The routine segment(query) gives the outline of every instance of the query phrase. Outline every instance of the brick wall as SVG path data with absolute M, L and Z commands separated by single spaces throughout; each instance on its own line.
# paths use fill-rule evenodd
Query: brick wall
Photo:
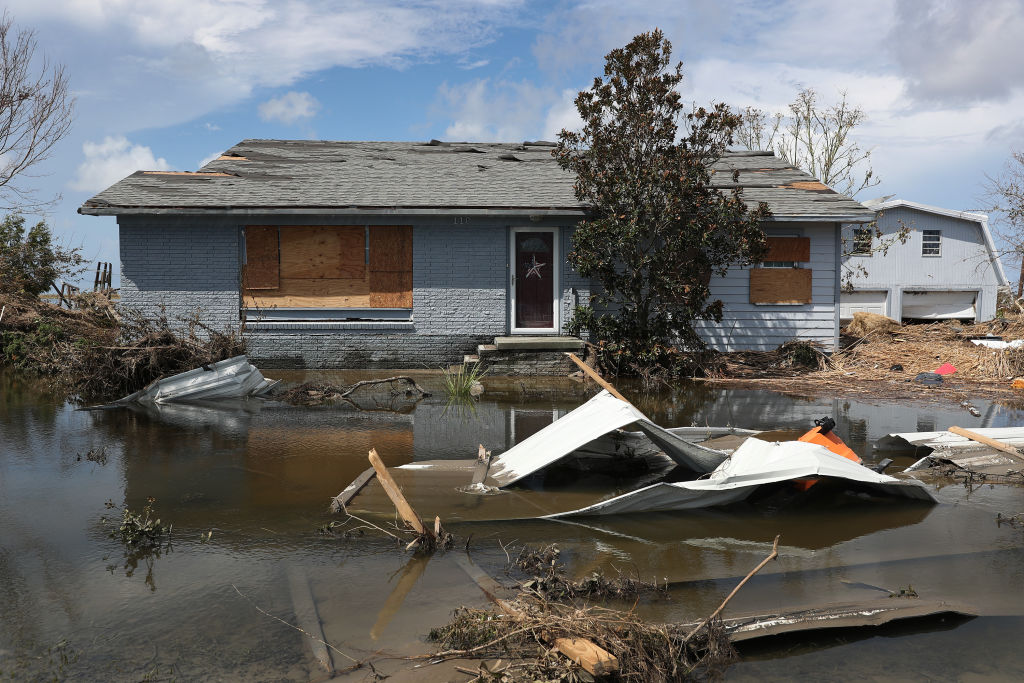
M 584 301 L 590 286 L 563 263 L 569 247 L 571 230 L 565 227 L 566 221 L 495 218 L 475 218 L 457 225 L 451 215 L 400 220 L 375 217 L 297 216 L 288 218 L 288 224 L 324 225 L 328 224 L 414 224 L 413 307 L 411 322 L 292 325 L 298 329 L 281 329 L 282 325 L 248 325 L 245 334 L 252 359 L 267 368 L 435 367 L 455 362 L 509 330 L 508 257 L 510 225 L 561 226 L 563 265 L 561 275 L 562 323 L 567 320 L 577 297 Z M 150 314 L 163 304 L 171 318 L 189 316 L 198 309 L 204 322 L 218 329 L 240 325 L 238 279 L 241 260 L 241 224 L 283 224 L 282 217 L 254 216 L 241 219 L 222 217 L 123 217 L 119 219 L 121 240 L 122 302 Z
M 237 326 L 239 321 L 239 231 L 236 225 L 179 220 L 120 217 L 121 305 L 150 315 L 164 305 L 170 320 L 192 316 L 198 309 L 202 318 L 209 326 L 219 329 Z

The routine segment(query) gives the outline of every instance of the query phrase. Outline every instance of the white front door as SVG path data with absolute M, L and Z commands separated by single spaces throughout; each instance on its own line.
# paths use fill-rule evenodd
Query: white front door
M 509 278 L 511 330 L 514 334 L 543 334 L 558 333 L 560 326 L 559 313 L 560 285 L 558 279 L 560 269 L 559 236 L 558 228 L 523 228 L 512 228 L 510 235 L 510 258 Z

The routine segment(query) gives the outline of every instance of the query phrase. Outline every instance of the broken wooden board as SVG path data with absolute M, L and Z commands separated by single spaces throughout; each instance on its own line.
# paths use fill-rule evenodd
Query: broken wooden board
M 351 501 L 372 478 L 376 476 L 376 471 L 372 466 L 362 473 L 346 487 L 343 491 L 333 498 L 330 507 L 330 513 L 336 513 L 346 508 Z
M 723 620 L 723 625 L 732 642 L 740 642 L 770 636 L 825 629 L 878 626 L 899 620 L 948 614 L 969 617 L 977 616 L 973 611 L 942 601 L 907 598 L 882 598 L 864 602 L 840 604 L 768 614 L 762 614 L 733 617 Z
M 970 440 L 987 446 L 998 451 L 1006 454 L 1024 464 L 1024 457 L 1022 457 L 1018 448 L 1003 443 L 998 440 L 977 432 L 961 428 L 957 426 L 950 426 L 947 431 Z
M 379 482 L 405 523 L 421 536 L 429 536 L 430 533 L 409 503 L 381 460 L 375 449 L 371 449 L 369 453 L 369 460 L 375 471 Z

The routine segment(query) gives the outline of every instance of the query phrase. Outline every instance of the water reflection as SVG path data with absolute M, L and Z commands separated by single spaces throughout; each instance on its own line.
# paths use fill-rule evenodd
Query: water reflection
M 297 566 L 307 573 L 328 638 L 355 650 L 423 648 L 422 634 L 460 604 L 482 600 L 448 554 L 413 563 L 388 540 L 317 537 L 329 500 L 367 467 L 366 452 L 375 447 L 389 467 L 427 459 L 474 457 L 479 443 L 498 454 L 587 400 L 594 389 L 568 380 L 551 384 L 485 378 L 487 393 L 468 411 L 447 405 L 440 393 L 419 403 L 361 396 L 359 405 L 301 407 L 258 401 L 208 406 L 170 406 L 82 412 L 61 404 L 28 382 L 0 373 L 0 615 L 0 664 L 30 661 L 67 635 L 82 654 L 74 669 L 85 678 L 139 679 L 155 666 L 183 678 L 287 679 L 308 677 L 313 670 L 302 639 L 262 616 L 232 590 L 234 584 L 263 609 L 287 617 L 292 609 L 284 565 Z M 959 486 L 940 491 L 944 506 L 874 505 L 857 500 L 802 511 L 738 509 L 643 515 L 562 523 L 534 520 L 445 525 L 471 544 L 473 559 L 499 577 L 507 559 L 498 542 L 559 543 L 574 573 L 630 569 L 674 582 L 677 598 L 654 615 L 679 620 L 716 606 L 728 586 L 760 560 L 775 534 L 783 534 L 783 557 L 737 598 L 737 609 L 817 601 L 824 595 L 854 599 L 857 589 L 838 583 L 842 577 L 882 586 L 910 583 L 934 596 L 961 595 L 988 609 L 1019 610 L 1024 579 L 1019 570 L 1021 533 L 993 523 L 995 512 L 1020 512 L 1018 493 L 984 487 L 967 496 Z M 1019 425 L 1021 410 L 977 400 L 979 419 L 955 405 L 789 397 L 749 390 L 720 390 L 697 384 L 678 391 L 638 395 L 637 406 L 663 426 L 703 424 L 804 431 L 817 416 L 832 415 L 845 442 L 870 462 L 872 442 L 887 433 L 958 424 L 965 427 Z M 137 509 L 152 495 L 159 516 L 174 523 L 174 552 L 127 562 L 100 522 L 106 499 Z M 972 582 L 960 581 L 950 569 L 965 570 L 973 557 Z M 106 462 L 83 457 L 90 449 L 106 448 Z

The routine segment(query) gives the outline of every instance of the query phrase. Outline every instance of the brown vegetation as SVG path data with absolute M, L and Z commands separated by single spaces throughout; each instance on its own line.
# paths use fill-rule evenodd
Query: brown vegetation
M 815 344 L 790 342 L 773 351 L 715 354 L 705 366 L 706 376 L 722 380 L 792 379 L 825 386 L 863 382 L 910 383 L 918 373 L 933 371 L 945 363 L 951 363 L 958 371 L 945 382 L 962 388 L 965 383 L 1001 391 L 1010 389 L 1010 380 L 1024 374 L 1024 349 L 995 350 L 973 344 L 970 339 L 996 334 L 1007 341 L 1024 338 L 1024 318 L 999 318 L 985 323 L 964 324 L 954 321 L 905 325 L 868 323 L 849 326 L 843 330 L 842 350 L 827 356 Z
M 204 325 L 196 318 L 170 321 L 164 313 L 150 319 L 135 311 L 116 311 L 105 295 L 94 293 L 84 293 L 75 296 L 76 309 L 68 310 L 27 295 L 3 294 L 0 303 L 7 308 L 0 322 L 0 364 L 52 378 L 68 393 L 90 400 L 109 400 L 134 392 L 154 380 L 244 353 L 244 341 L 235 332 L 219 332 Z

